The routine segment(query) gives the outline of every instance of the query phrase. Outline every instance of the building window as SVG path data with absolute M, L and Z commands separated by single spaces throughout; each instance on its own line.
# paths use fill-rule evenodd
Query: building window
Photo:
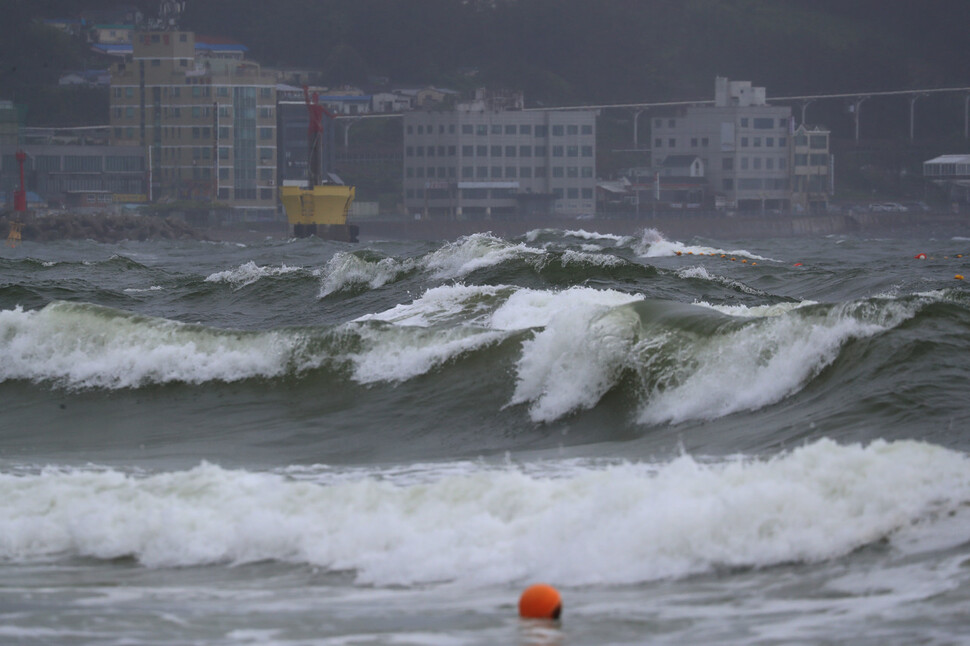
M 654 147 L 657 148 L 661 148 L 662 146 L 662 139 L 660 138 L 655 138 L 654 141 Z
M 672 148 L 676 147 L 676 139 L 674 138 L 669 138 L 668 142 L 668 146 Z
M 471 145 L 462 145 L 462 156 L 467 157 L 472 157 L 474 154 L 474 147 Z
M 514 146 L 505 146 L 505 150 L 504 152 L 506 157 L 515 157 L 516 155 L 516 147 Z
M 741 147 L 748 147 L 749 144 L 748 137 L 741 137 Z
M 578 146 L 572 145 L 567 146 L 567 157 L 578 157 L 579 150 Z
M 578 125 L 567 125 L 567 134 L 573 136 L 578 135 L 579 131 Z
M 466 134 L 470 135 L 473 134 L 474 130 L 472 125 L 470 124 L 463 124 L 462 127 L 462 134 Z M 410 135 L 410 131 L 409 129 L 409 133 Z M 410 125 L 409 128 L 410 130 Z
M 588 124 L 582 126 L 582 134 L 585 135 L 592 135 L 593 133 L 593 126 Z
M 531 135 L 532 133 L 532 126 L 530 125 L 520 125 L 519 128 L 519 134 L 524 135 Z
M 502 147 L 497 145 L 493 145 L 492 147 L 491 145 L 491 156 L 496 157 L 501 157 L 502 155 Z
M 487 125 L 481 124 L 483 125 L 478 125 L 476 129 L 476 136 L 487 136 L 488 132 L 488 130 Z
M 564 126 L 562 125 L 554 125 L 552 129 L 552 132 L 553 136 L 563 136 L 564 134 Z
M 491 133 L 491 134 L 498 135 L 502 134 L 502 126 L 498 124 L 493 124 L 490 129 Z
M 519 147 L 519 157 L 532 157 L 532 146 L 523 145 Z
M 745 128 L 749 126 L 749 119 L 747 118 L 741 118 L 740 121 L 740 127 L 741 127 Z
M 542 125 L 535 125 L 535 137 L 548 137 L 548 126 Z
M 515 135 L 517 131 L 517 127 L 514 125 L 506 125 L 504 129 L 505 134 L 508 135 Z
M 462 178 L 473 178 L 473 166 L 463 166 L 461 170 L 461 174 Z
M 722 170 L 733 170 L 734 166 L 733 161 L 734 163 L 734 158 L 730 157 L 722 158 Z

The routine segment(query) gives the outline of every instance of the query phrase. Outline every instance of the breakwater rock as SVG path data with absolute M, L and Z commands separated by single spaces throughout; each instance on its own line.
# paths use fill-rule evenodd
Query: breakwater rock
M 6 212 L 0 215 L 0 235 L 9 230 L 9 222 L 22 222 L 21 235 L 22 240 L 40 242 L 63 239 L 87 239 L 103 242 L 116 242 L 124 240 L 147 240 L 158 239 L 181 240 L 209 240 L 206 236 L 178 218 L 106 213 L 64 213 L 37 215 Z

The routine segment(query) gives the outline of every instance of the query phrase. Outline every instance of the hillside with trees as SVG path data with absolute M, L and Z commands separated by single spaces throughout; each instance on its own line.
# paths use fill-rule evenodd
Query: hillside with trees
M 970 85 L 962 54 L 970 49 L 970 30 L 965 29 L 966 0 L 523 0 L 189 0 L 183 28 L 233 38 L 249 46 L 251 57 L 267 66 L 319 70 L 321 83 L 368 85 L 382 77 L 394 84 L 437 85 L 462 90 L 479 84 L 522 89 L 530 105 L 551 105 L 707 98 L 715 75 L 749 80 L 769 88 L 770 94 L 837 92 Z M 7 0 L 0 28 L 0 84 L 7 98 L 29 97 L 44 103 L 58 100 L 30 89 L 55 84 L 59 73 L 108 63 L 93 59 L 86 47 L 36 22 L 37 18 L 76 15 L 80 8 L 110 8 L 118 3 L 101 0 Z M 64 118 L 64 109 L 31 110 L 48 121 Z M 148 15 L 158 10 L 156 0 L 135 2 Z

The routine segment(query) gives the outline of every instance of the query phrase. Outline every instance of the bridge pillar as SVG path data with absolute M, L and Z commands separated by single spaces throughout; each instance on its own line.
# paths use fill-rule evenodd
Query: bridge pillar
M 964 135 L 965 139 L 970 139 L 970 94 L 964 94 L 964 105 L 965 103 L 964 114 L 965 121 L 964 130 Z
M 915 106 L 917 100 L 927 94 L 914 94 L 909 97 L 910 106 L 909 123 L 909 136 L 911 142 L 915 140 L 914 124 Z
M 849 108 L 850 112 L 852 112 L 854 121 L 854 140 L 858 143 L 860 135 L 860 120 L 861 104 L 870 97 L 868 96 L 855 97 Z
M 639 149 L 638 136 L 638 119 L 641 113 L 645 112 L 647 110 L 645 109 L 634 110 L 633 117 L 633 143 L 634 149 Z
M 813 98 L 808 100 L 803 101 L 799 104 L 801 111 L 801 120 L 800 125 L 806 125 L 806 112 L 807 108 L 810 104 L 814 102 Z

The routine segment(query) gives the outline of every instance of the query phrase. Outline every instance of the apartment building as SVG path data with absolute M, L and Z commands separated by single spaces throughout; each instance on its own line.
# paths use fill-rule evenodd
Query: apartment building
M 754 87 L 748 81 L 732 81 L 719 76 L 715 83 L 715 105 L 690 106 L 675 114 L 651 119 L 652 161 L 654 168 L 661 170 L 667 157 L 685 155 L 696 156 L 702 160 L 710 189 L 716 195 L 716 203 L 724 208 L 755 211 L 774 210 L 789 210 L 791 203 L 791 108 L 787 106 L 771 106 L 766 101 L 764 88 Z
M 470 218 L 513 217 L 543 214 L 580 215 L 595 212 L 596 168 L 596 114 L 592 111 L 559 111 L 504 109 L 504 105 L 521 106 L 521 101 L 509 103 L 501 97 L 489 96 L 480 91 L 474 102 L 458 104 L 456 110 L 413 112 L 404 115 L 404 201 L 408 212 L 433 217 Z
M 258 64 L 241 59 L 238 47 L 197 46 L 194 33 L 185 31 L 136 32 L 131 55 L 111 69 L 110 118 L 112 146 L 137 146 L 148 152 L 149 199 L 213 200 L 230 206 L 241 220 L 272 219 L 276 212 L 276 175 L 277 155 L 276 84 L 274 75 L 263 72 Z
M 830 131 L 820 126 L 803 124 L 796 129 L 792 138 L 792 206 L 798 210 L 826 212 L 829 198 L 834 192 L 833 158 L 830 152 Z

